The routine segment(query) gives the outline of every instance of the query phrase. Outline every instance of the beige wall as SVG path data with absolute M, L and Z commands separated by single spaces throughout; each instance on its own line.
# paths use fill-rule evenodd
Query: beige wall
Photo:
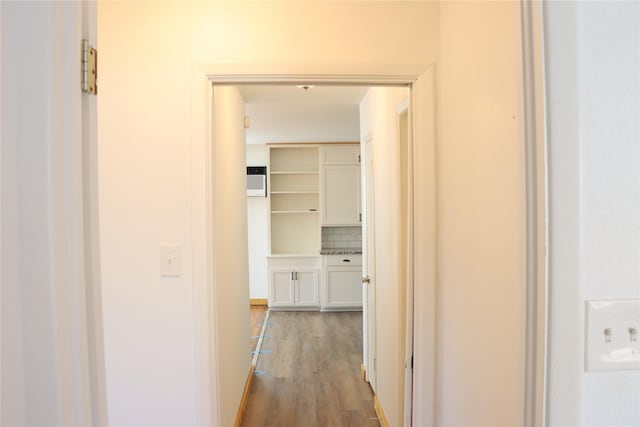
M 285 2 L 281 3 L 261 2 L 99 2 L 100 69 L 99 106 L 100 209 L 107 383 L 110 422 L 116 425 L 191 425 L 196 423 L 194 331 L 194 272 L 192 268 L 194 237 L 191 230 L 192 149 L 198 141 L 192 140 L 192 66 L 203 63 L 276 63 L 303 66 L 313 64 L 415 64 L 424 66 L 436 60 L 438 53 L 438 4 L 434 2 L 407 3 L 363 2 Z M 170 279 L 159 277 L 158 247 L 162 243 L 177 243 L 183 246 L 183 276 Z
M 249 335 L 249 294 L 246 185 L 246 153 L 244 121 L 244 102 L 237 88 L 232 86 L 222 86 L 214 88 L 213 112 L 215 116 L 213 157 L 214 207 L 213 223 L 214 267 L 215 332 L 218 339 L 217 359 L 220 421 L 221 426 L 231 426 L 234 422 L 251 361 L 249 341 L 241 338 Z
M 523 421 L 525 280 L 524 146 L 522 133 L 521 60 L 519 2 L 442 2 L 441 7 L 441 47 L 439 107 L 438 176 L 438 364 L 438 426 L 520 426 Z

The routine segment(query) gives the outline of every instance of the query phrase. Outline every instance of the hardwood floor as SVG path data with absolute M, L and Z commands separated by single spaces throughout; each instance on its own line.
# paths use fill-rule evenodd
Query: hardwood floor
M 251 351 L 255 351 L 258 340 L 257 336 L 258 337 L 260 334 L 264 320 L 266 316 L 267 306 L 253 305 L 250 308 L 250 329 Z
M 248 427 L 276 426 L 281 427 L 375 427 L 379 425 L 373 406 L 373 397 L 368 384 L 361 379 L 360 370 L 362 355 L 362 314 L 358 312 L 321 313 L 317 312 L 271 312 L 262 344 L 262 350 L 258 362 L 242 425 Z

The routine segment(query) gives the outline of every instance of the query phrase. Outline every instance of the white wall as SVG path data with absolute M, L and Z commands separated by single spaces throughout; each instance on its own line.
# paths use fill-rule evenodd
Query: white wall
M 525 243 L 524 154 L 521 82 L 520 7 L 519 2 L 442 2 L 441 7 L 441 58 L 439 70 L 439 122 L 437 151 L 438 191 L 438 286 L 437 393 L 438 397 L 437 426 L 489 426 L 502 427 L 522 425 L 523 419 L 525 308 Z
M 403 422 L 404 364 L 405 340 L 403 335 L 405 316 L 404 286 L 400 285 L 400 252 L 398 237 L 400 230 L 399 132 L 399 107 L 408 101 L 409 92 L 408 88 L 394 88 L 374 87 L 369 90 L 360 105 L 361 125 L 361 135 L 371 135 L 372 157 L 374 166 L 375 210 L 375 222 L 374 226 L 376 262 L 375 268 L 376 300 L 376 394 L 391 425 L 400 426 Z
M 191 425 L 196 423 L 194 319 L 193 239 L 200 239 L 191 232 L 192 173 L 191 149 L 202 142 L 192 139 L 191 107 L 193 65 L 206 63 L 279 63 L 284 70 L 288 64 L 308 66 L 315 64 L 407 64 L 427 65 L 437 59 L 437 3 L 326 2 L 232 2 L 99 2 L 100 67 L 99 128 L 101 250 L 109 415 L 113 425 Z M 183 274 L 180 278 L 160 279 L 158 249 L 161 242 L 176 242 L 183 246 Z
M 268 280 L 267 257 L 269 254 L 269 206 L 267 197 L 247 197 L 248 246 L 249 254 L 249 278 L 250 288 L 249 290 L 250 298 L 268 298 Z M 246 146 L 247 156 L 247 166 L 266 166 L 268 163 L 268 150 L 266 144 L 251 144 Z
M 359 141 L 359 129 L 358 104 L 323 104 L 319 103 L 315 104 L 300 102 L 295 103 L 283 102 L 272 102 L 270 103 L 246 103 L 247 114 L 251 119 L 251 125 L 247 132 L 247 144 L 260 144 L 278 142 L 336 142 Z
M 584 372 L 584 302 L 593 299 L 640 298 L 640 171 L 640 5 L 636 2 L 574 2 L 567 4 L 549 4 L 546 9 L 547 78 L 550 168 L 551 204 L 550 222 L 552 227 L 551 254 L 550 298 L 551 302 L 549 408 L 550 425 L 615 426 L 640 426 L 640 371 Z M 569 276 L 553 268 L 562 265 L 571 268 Z M 567 256 L 567 247 L 574 248 L 575 255 Z

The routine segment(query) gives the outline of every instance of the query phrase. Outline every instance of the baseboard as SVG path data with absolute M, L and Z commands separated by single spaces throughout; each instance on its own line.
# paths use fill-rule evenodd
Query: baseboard
M 266 298 L 251 298 L 250 301 L 250 305 L 253 306 L 267 306 L 268 304 L 268 299 Z
M 246 380 L 245 385 L 241 399 L 238 409 L 235 422 L 233 427 L 241 427 L 242 425 L 246 407 L 251 389 L 252 384 L 254 377 L 254 366 L 251 366 Z
M 378 417 L 379 422 L 381 427 L 389 427 L 389 423 L 384 412 L 380 403 L 377 397 L 377 395 L 374 395 L 374 408 Z

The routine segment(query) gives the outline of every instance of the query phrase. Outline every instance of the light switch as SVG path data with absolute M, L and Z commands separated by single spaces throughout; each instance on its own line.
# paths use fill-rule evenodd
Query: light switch
M 160 250 L 160 264 L 161 276 L 176 277 L 181 275 L 181 245 L 161 245 Z
M 586 301 L 586 371 L 615 370 L 640 370 L 640 299 L 631 299 L 627 300 L 614 300 Z

